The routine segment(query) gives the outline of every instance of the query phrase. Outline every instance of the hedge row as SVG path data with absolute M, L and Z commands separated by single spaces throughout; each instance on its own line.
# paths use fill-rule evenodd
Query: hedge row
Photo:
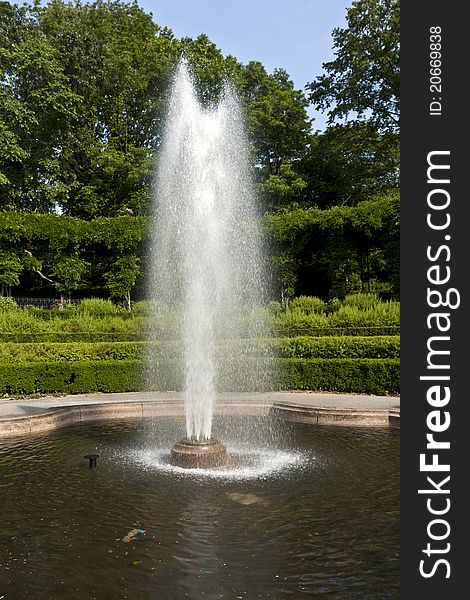
M 292 358 L 399 358 L 400 348 L 399 336 L 366 337 L 317 337 L 276 338 L 245 340 L 221 343 L 220 348 L 222 360 L 236 360 L 240 355 L 245 356 Z M 59 343 L 7 343 L 0 346 L 0 363 L 54 362 L 58 361 L 141 360 L 148 354 L 153 353 L 153 358 L 177 359 L 180 347 L 177 343 L 161 341 L 152 343 L 139 342 Z
M 90 333 L 74 332 L 53 332 L 31 333 L 0 333 L 0 342 L 23 343 L 61 343 L 82 342 L 111 342 L 144 341 L 148 339 L 148 335 L 144 333 L 103 332 Z
M 72 332 L 50 331 L 48 332 L 26 333 L 15 332 L 11 333 L 0 332 L 0 342 L 29 343 L 61 342 L 65 343 L 74 341 L 93 342 L 107 342 L 146 341 L 149 337 L 148 332 L 120 332 L 116 331 L 104 332 Z M 292 329 L 286 328 L 273 331 L 272 335 L 277 338 L 288 337 L 323 337 L 330 336 L 335 337 L 339 336 L 346 337 L 352 336 L 363 337 L 396 336 L 400 335 L 400 327 L 350 327 L 344 328 L 330 327 L 322 328 Z M 166 338 L 162 333 L 161 338 Z
M 221 391 L 259 391 L 277 389 L 317 390 L 379 394 L 399 392 L 399 361 L 395 359 L 266 359 L 227 365 L 225 372 L 220 374 L 217 388 Z M 184 378 L 181 370 L 174 361 L 166 361 L 155 365 L 150 380 L 145 364 L 140 361 L 92 361 L 72 363 L 65 362 L 18 365 L 0 365 L 0 395 L 41 394 L 72 394 L 92 392 L 115 392 L 138 391 L 143 389 L 166 390 L 182 390 Z
M 249 356 L 262 356 L 266 357 L 275 356 L 282 358 L 322 358 L 326 359 L 341 358 L 400 358 L 400 336 L 376 336 L 372 337 L 364 336 L 341 336 L 321 337 L 299 336 L 297 337 L 275 338 L 248 340 L 241 340 L 232 345 L 239 353 L 243 353 Z M 226 351 L 230 353 L 230 345 L 226 344 Z
M 272 334 L 278 337 L 309 336 L 313 337 L 334 336 L 377 336 L 400 335 L 400 325 L 394 325 L 392 326 L 358 326 L 324 327 L 308 327 L 300 328 L 297 326 L 287 327 L 287 326 L 276 329 Z

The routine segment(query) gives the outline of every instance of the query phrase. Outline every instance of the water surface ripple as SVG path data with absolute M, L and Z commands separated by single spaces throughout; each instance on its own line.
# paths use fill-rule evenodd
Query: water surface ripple
M 51 435 L 0 445 L 0 493 L 2 509 L 0 528 L 0 594 L 7 600 L 116 600 L 120 599 L 177 600 L 186 598 L 282 600 L 320 595 L 340 599 L 399 598 L 399 435 L 387 430 L 367 430 L 279 425 L 265 428 L 255 419 L 216 420 L 215 433 L 237 456 L 228 472 L 188 473 L 169 466 L 165 457 L 185 426 L 179 420 L 168 418 L 155 422 L 69 428 Z M 90 470 L 83 456 L 91 451 L 100 454 L 97 470 Z M 242 447 L 236 441 L 241 428 L 251 442 Z

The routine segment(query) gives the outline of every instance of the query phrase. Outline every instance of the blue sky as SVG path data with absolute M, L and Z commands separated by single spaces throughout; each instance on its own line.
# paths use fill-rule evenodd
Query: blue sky
M 296 88 L 301 89 L 323 71 L 321 64 L 333 58 L 331 33 L 334 27 L 345 27 L 346 8 L 352 5 L 353 0 L 138 0 L 146 12 L 152 12 L 157 24 L 171 28 L 177 37 L 195 37 L 203 32 L 220 48 L 224 55 L 231 54 L 244 63 L 254 60 L 260 60 L 270 72 L 276 67 L 285 68 L 293 79 Z M 324 129 L 326 117 L 311 108 L 308 113 L 315 118 L 313 129 Z

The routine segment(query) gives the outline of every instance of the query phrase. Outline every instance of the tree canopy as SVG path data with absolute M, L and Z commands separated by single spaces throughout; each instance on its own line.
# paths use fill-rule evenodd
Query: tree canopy
M 326 296 L 373 287 L 396 295 L 398 287 L 396 273 L 398 230 L 390 214 L 397 214 L 399 77 L 399 4 L 397 0 L 357 0 L 347 11 L 347 28 L 332 31 L 336 59 L 324 65 L 325 72 L 308 85 L 307 92 L 298 89 L 282 67 L 269 73 L 260 61 L 241 63 L 235 56 L 225 56 L 207 35 L 178 39 L 168 27 L 158 23 L 134 1 L 118 0 L 69 1 L 51 0 L 45 5 L 37 1 L 20 6 L 0 1 L 0 222 L 7 227 L 0 241 L 0 282 L 2 294 L 17 286 L 68 294 L 95 289 L 129 305 L 131 290 L 138 286 L 146 267 L 143 221 L 149 213 L 152 179 L 166 113 L 167 92 L 177 63 L 184 53 L 194 73 L 200 99 L 208 105 L 218 97 L 225 81 L 229 80 L 237 93 L 245 115 L 252 156 L 252 170 L 266 226 L 277 287 L 285 297 L 302 291 Z M 326 131 L 315 131 L 307 111 L 310 102 L 330 115 Z M 374 222 L 374 212 L 390 216 Z M 367 233 L 360 223 L 375 223 Z
M 347 11 L 347 28 L 335 28 L 332 34 L 334 43 L 335 59 L 322 65 L 327 74 L 319 75 L 309 86 L 311 100 L 319 110 L 328 110 L 330 125 L 339 118 L 366 120 L 380 132 L 397 133 L 399 126 L 399 102 L 400 70 L 399 61 L 400 39 L 399 34 L 400 12 L 399 0 L 357 0 Z

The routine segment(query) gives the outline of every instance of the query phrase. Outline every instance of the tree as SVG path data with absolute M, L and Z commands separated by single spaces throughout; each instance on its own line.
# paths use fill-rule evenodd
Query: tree
M 63 308 L 64 300 L 63 294 L 66 293 L 70 296 L 72 292 L 77 290 L 82 282 L 83 277 L 89 267 L 88 263 L 82 260 L 77 256 L 60 256 L 58 260 L 54 266 L 52 275 L 55 280 L 54 285 L 61 295 L 60 298 L 60 304 Z
M 399 0 L 357 0 L 347 11 L 347 29 L 336 28 L 332 31 L 336 59 L 323 65 L 326 72 L 307 86 L 311 90 L 310 98 L 318 110 L 328 110 L 330 124 L 341 118 L 349 118 L 355 115 L 357 119 L 368 121 L 376 130 L 393 134 L 399 131 L 399 58 L 400 40 L 399 36 L 400 14 Z
M 277 68 L 272 75 L 267 75 L 266 71 L 258 66 L 250 65 L 247 72 L 248 81 L 245 90 L 248 95 L 247 110 L 249 131 L 257 151 L 257 161 L 264 168 L 265 176 L 279 175 L 282 164 L 297 159 L 302 155 L 310 128 L 310 122 L 306 110 L 308 102 L 303 93 L 295 89 L 286 71 Z
M 307 182 L 294 171 L 290 163 L 285 163 L 280 166 L 278 175 L 272 175 L 260 185 L 260 190 L 266 197 L 267 201 L 266 203 L 269 208 L 273 209 L 276 207 L 296 201 L 307 186 Z
M 20 275 L 23 269 L 23 265 L 19 257 L 15 253 L 8 251 L 0 250 L 0 296 L 10 296 L 10 288 L 19 284 L 20 279 Z
M 3 143 L 0 152 L 0 184 L 4 190 L 2 207 L 46 211 L 53 209 L 56 194 L 60 192 L 60 182 L 58 160 L 67 131 L 76 116 L 76 107 L 79 100 L 69 89 L 67 80 L 61 69 L 57 54 L 24 8 L 11 7 L 2 1 L 0 8 L 0 138 Z
M 72 89 L 80 98 L 80 118 L 74 125 L 60 155 L 62 178 L 66 192 L 61 202 L 64 213 L 89 219 L 100 216 L 112 216 L 118 213 L 143 214 L 147 211 L 151 160 L 159 139 L 164 110 L 164 96 L 170 80 L 177 53 L 176 43 L 171 32 L 153 22 L 151 15 L 144 12 L 136 2 L 128 3 L 117 0 L 106 2 L 98 0 L 89 4 L 65 3 L 60 0 L 54 0 L 44 7 L 37 7 L 36 11 L 39 27 L 62 58 L 62 68 Z
M 312 136 L 303 157 L 296 166 L 297 173 L 307 184 L 302 195 L 303 204 L 310 207 L 327 208 L 339 204 L 354 205 L 391 189 L 397 189 L 399 184 L 399 149 L 395 142 L 391 142 L 388 135 L 380 134 L 367 122 L 356 121 L 341 125 L 331 126 L 323 133 Z
M 296 293 L 324 297 L 341 297 L 348 293 L 367 290 L 383 292 L 396 298 L 399 290 L 399 201 L 397 193 L 381 196 L 359 203 L 355 206 L 335 206 L 326 210 L 306 209 L 292 205 L 265 216 L 265 232 L 273 246 L 275 263 L 281 288 L 284 294 Z
M 131 255 L 126 255 L 114 261 L 110 270 L 105 275 L 107 287 L 110 293 L 111 300 L 124 301 L 126 309 L 129 311 L 131 310 L 131 291 L 135 286 L 137 278 L 141 272 L 139 265 L 140 260 L 137 256 Z

